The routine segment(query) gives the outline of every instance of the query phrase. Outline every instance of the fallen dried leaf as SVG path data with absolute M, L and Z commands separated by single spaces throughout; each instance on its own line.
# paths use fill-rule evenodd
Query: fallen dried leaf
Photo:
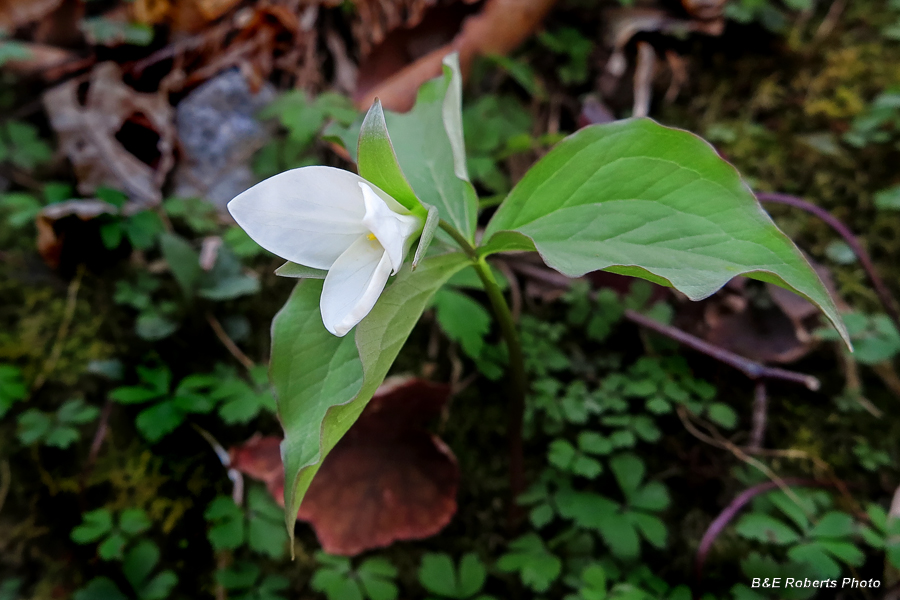
M 105 185 L 122 189 L 135 201 L 144 206 L 156 205 L 161 201 L 160 187 L 174 163 L 173 152 L 175 133 L 172 123 L 173 111 L 166 98 L 159 94 L 139 93 L 122 83 L 121 73 L 117 65 L 108 62 L 97 65 L 91 72 L 84 104 L 79 101 L 79 91 L 82 81 L 71 80 L 46 92 L 43 98 L 52 126 L 59 136 L 60 150 L 69 157 L 79 181 L 78 188 L 83 195 L 93 194 L 97 187 Z M 141 159 L 130 151 L 132 147 L 143 154 Z
M 396 541 L 422 539 L 435 534 L 447 525 L 456 511 L 456 494 L 459 477 L 458 467 L 452 452 L 441 440 L 424 429 L 425 423 L 440 414 L 449 396 L 449 386 L 412 378 L 391 378 L 384 383 L 357 421 L 327 457 L 312 483 L 302 504 L 297 518 L 311 523 L 324 550 L 330 554 L 355 555 L 367 550 L 386 546 Z M 282 504 L 284 478 L 277 438 L 254 437 L 241 447 L 231 449 L 232 467 L 266 483 L 268 490 Z
M 68 50 L 49 45 L 26 42 L 16 42 L 24 52 L 22 58 L 7 59 L 3 64 L 3 69 L 8 72 L 29 75 L 58 67 L 66 63 L 77 59 L 77 54 Z
M 55 10 L 62 4 L 62 0 L 4 0 L 0 5 L 0 30 L 12 31 L 27 24 L 41 19 Z
M 557 0 L 487 0 L 482 11 L 465 19 L 460 31 L 451 42 L 427 54 L 371 87 L 358 86 L 354 99 L 358 107 L 364 110 L 378 97 L 386 108 L 397 111 L 406 111 L 412 107 L 418 88 L 426 81 L 439 75 L 442 71 L 442 61 L 445 56 L 458 51 L 462 73 L 466 75 L 475 57 L 494 54 L 504 55 L 511 51 L 532 34 Z M 359 69 L 364 73 L 367 68 L 364 63 Z
M 36 217 L 37 239 L 37 244 L 39 252 L 46 264 L 52 268 L 58 268 L 69 228 L 63 226 L 63 221 L 70 217 L 76 217 L 81 221 L 89 221 L 103 214 L 115 214 L 119 211 L 112 205 L 99 200 L 71 200 L 63 202 L 52 204 L 42 209 Z

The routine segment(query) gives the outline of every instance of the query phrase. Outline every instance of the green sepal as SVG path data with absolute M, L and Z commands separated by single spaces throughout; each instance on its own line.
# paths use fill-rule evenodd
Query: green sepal
M 438 209 L 434 206 L 427 206 L 427 214 L 423 229 L 420 236 L 418 245 L 410 268 L 414 271 L 420 262 L 424 257 L 430 245 L 439 226 L 440 216 Z
M 288 261 L 274 271 L 275 275 L 282 277 L 291 278 L 324 279 L 328 272 L 327 270 L 317 269 L 309 267 Z
M 364 119 L 359 133 L 358 144 L 358 171 L 360 176 L 376 185 L 403 206 L 419 216 L 424 216 L 426 212 L 400 168 L 388 131 L 381 103 L 377 97 Z

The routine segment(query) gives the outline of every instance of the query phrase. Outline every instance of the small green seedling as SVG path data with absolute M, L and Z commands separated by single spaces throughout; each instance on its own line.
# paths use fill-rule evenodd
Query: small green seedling
M 82 514 L 83 520 L 82 524 L 73 529 L 70 538 L 78 544 L 85 544 L 99 542 L 98 553 L 103 560 L 121 560 L 124 555 L 124 549 L 131 541 L 150 527 L 151 523 L 145 512 L 137 508 L 126 509 L 119 513 L 117 523 L 113 513 L 107 509 L 102 508 Z
M 395 583 L 398 571 L 387 559 L 379 557 L 367 558 L 354 569 L 350 559 L 318 552 L 316 556 L 320 566 L 314 574 L 310 583 L 313 590 L 324 593 L 329 600 L 395 600 L 398 596 L 398 589 Z

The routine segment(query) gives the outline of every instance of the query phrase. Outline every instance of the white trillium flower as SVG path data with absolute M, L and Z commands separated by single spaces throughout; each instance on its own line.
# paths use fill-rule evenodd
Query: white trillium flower
M 229 202 L 228 210 L 237 222 L 260 246 L 289 261 L 312 268 L 327 270 L 320 302 L 321 315 L 326 329 L 336 336 L 344 336 L 371 311 L 391 275 L 397 273 L 403 263 L 412 239 L 422 231 L 423 221 L 375 186 L 353 173 L 332 167 L 310 166 L 287 171 L 269 178 L 245 191 Z

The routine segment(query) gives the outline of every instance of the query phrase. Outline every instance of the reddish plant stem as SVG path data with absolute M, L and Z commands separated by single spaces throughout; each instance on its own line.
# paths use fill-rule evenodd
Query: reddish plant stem
M 702 571 L 705 560 L 714 542 L 721 533 L 736 516 L 745 505 L 756 496 L 778 488 L 783 484 L 810 487 L 827 487 L 834 484 L 816 480 L 793 478 L 787 478 L 780 482 L 770 481 L 759 484 L 747 489 L 736 497 L 711 523 L 705 533 L 698 547 L 695 558 L 695 581 L 699 583 L 702 577 Z
M 892 295 L 878 274 L 869 255 L 849 228 L 826 210 L 799 197 L 781 193 L 762 192 L 755 194 L 760 202 L 776 203 L 798 208 L 819 218 L 840 235 L 856 255 L 871 281 L 877 295 L 887 314 L 899 332 L 900 330 L 900 313 Z
M 625 312 L 625 318 L 641 326 L 652 330 L 737 369 L 753 380 L 776 379 L 799 383 L 813 391 L 819 390 L 820 385 L 819 380 L 813 376 L 764 365 L 741 356 L 717 346 L 681 330 L 654 320 L 628 308 Z
M 754 395 L 753 409 L 752 414 L 752 426 L 749 443 L 749 449 L 754 450 L 758 450 L 762 448 L 765 436 L 767 417 L 768 401 L 766 384 L 764 380 L 759 380 L 756 384 Z

